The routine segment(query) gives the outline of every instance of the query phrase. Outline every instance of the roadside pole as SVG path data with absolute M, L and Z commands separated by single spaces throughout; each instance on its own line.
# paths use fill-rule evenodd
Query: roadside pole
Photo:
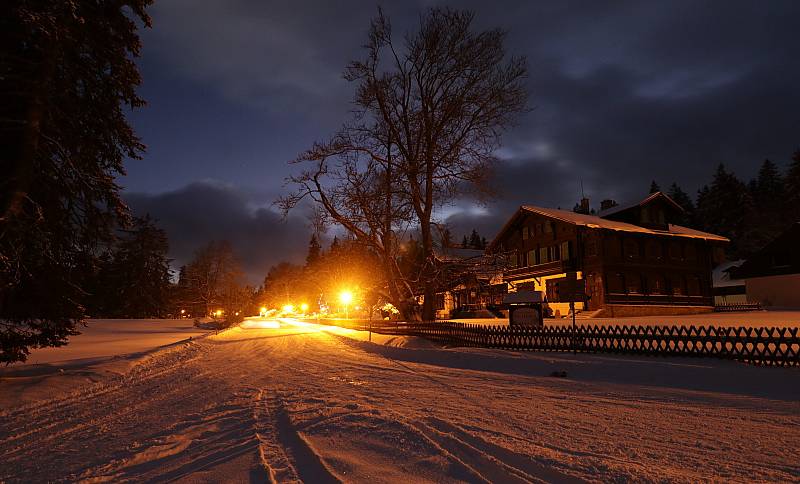
M 570 307 L 572 314 L 572 338 L 573 354 L 577 354 L 577 345 L 575 344 L 576 326 L 576 317 L 575 310 L 574 293 L 571 299 L 570 303 Z

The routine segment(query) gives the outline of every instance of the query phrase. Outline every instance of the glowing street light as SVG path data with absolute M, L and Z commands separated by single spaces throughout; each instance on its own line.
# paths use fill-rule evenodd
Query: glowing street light
M 353 297 L 352 292 L 348 291 L 345 291 L 341 292 L 339 297 L 341 302 L 345 305 L 346 317 L 346 319 L 349 319 L 349 311 L 348 306 L 352 301 Z
M 305 314 L 308 310 L 309 309 L 309 305 L 305 303 L 302 303 L 300 307 L 302 312 L 303 313 Z
M 284 313 L 293 313 L 294 311 L 294 306 L 291 304 L 286 304 L 288 305 L 284 305 L 282 309 Z

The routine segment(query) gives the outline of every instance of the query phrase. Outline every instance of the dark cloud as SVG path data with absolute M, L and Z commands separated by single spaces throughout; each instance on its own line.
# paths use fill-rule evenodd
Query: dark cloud
M 602 198 L 632 199 L 646 192 L 653 178 L 665 187 L 675 181 L 691 193 L 709 180 L 717 164 L 723 162 L 743 178 L 751 178 L 767 156 L 783 166 L 800 143 L 800 45 L 795 36 L 800 19 L 800 3 L 793 1 L 670 1 L 548 2 L 463 0 L 446 5 L 475 10 L 478 28 L 500 27 L 508 30 L 508 53 L 527 56 L 532 111 L 521 117 L 518 126 L 505 136 L 494 178 L 498 196 L 483 210 L 473 210 L 467 200 L 441 214 L 460 231 L 480 227 L 487 237 L 523 202 L 571 208 L 580 196 L 580 181 L 595 206 Z M 251 1 L 197 2 L 175 0 L 154 5 L 154 28 L 143 36 L 143 93 L 151 105 L 132 119 L 149 147 L 147 158 L 131 164 L 126 186 L 137 193 L 175 190 L 193 180 L 213 178 L 234 184 L 224 192 L 238 204 L 243 200 L 272 200 L 283 191 L 282 182 L 294 167 L 285 163 L 317 139 L 329 136 L 347 116 L 352 89 L 340 76 L 347 61 L 357 56 L 376 8 L 374 2 L 305 2 L 301 5 Z M 398 3 L 385 7 L 396 31 L 413 30 L 423 9 L 442 2 Z M 148 198 L 155 209 L 178 192 Z M 203 218 L 212 228 L 222 214 L 213 211 Z M 238 221 L 259 220 L 257 215 L 245 210 Z M 267 221 L 276 232 L 293 230 Z M 211 228 L 197 233 L 198 238 L 214 235 Z
M 133 193 L 126 194 L 124 198 L 136 215 L 150 214 L 167 233 L 170 245 L 170 255 L 174 260 L 173 266 L 178 267 L 189 262 L 195 251 L 212 240 L 226 240 L 230 242 L 250 282 L 256 284 L 262 281 L 270 266 L 284 260 L 299 262 L 305 257 L 310 231 L 303 218 L 297 215 L 286 220 L 268 207 L 258 206 L 259 202 L 243 197 L 240 190 L 230 185 L 207 181 L 193 183 L 181 189 L 156 195 Z

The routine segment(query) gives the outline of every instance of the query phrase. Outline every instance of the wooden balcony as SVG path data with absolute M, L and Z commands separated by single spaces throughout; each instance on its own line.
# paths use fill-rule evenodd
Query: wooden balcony
M 676 295 L 654 294 L 619 294 L 611 293 L 605 295 L 605 304 L 612 304 L 649 305 L 693 306 L 714 306 L 713 296 L 696 296 Z
M 575 259 L 569 259 L 569 260 L 549 262 L 544 264 L 539 264 L 532 266 L 523 267 L 506 270 L 504 273 L 504 279 L 518 279 L 532 277 L 540 277 L 559 274 L 575 270 Z

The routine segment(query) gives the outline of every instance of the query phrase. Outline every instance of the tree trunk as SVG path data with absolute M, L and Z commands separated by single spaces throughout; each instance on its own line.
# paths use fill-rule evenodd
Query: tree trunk
M 423 282 L 423 292 L 424 298 L 422 312 L 422 321 L 435 321 L 435 297 L 436 287 L 434 277 L 434 265 L 432 233 L 429 223 L 423 223 L 421 227 L 423 247 L 423 253 L 425 257 L 422 274 Z

